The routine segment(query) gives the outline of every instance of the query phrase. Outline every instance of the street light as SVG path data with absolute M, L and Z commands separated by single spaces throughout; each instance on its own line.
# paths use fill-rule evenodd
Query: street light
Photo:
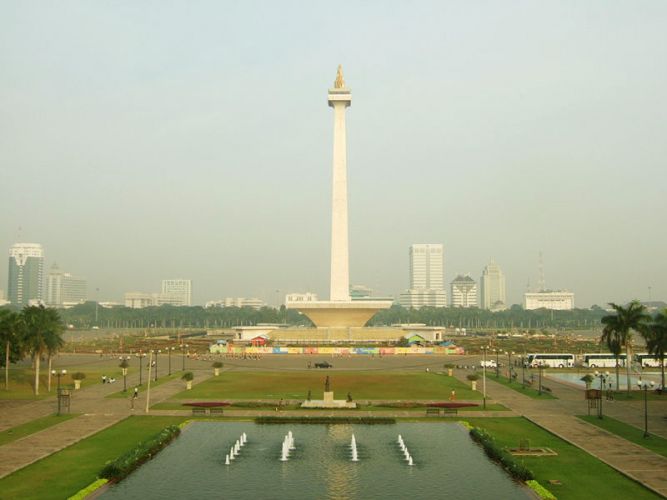
M 483 409 L 486 410 L 486 357 L 488 346 L 483 346 L 481 348 L 483 352 L 483 361 L 482 365 L 483 371 Z
M 185 361 L 186 351 L 188 347 L 188 344 L 181 344 L 182 356 L 182 371 L 185 371 Z
M 51 372 L 52 375 L 57 376 L 57 401 L 58 399 L 57 408 L 57 415 L 60 416 L 61 414 L 61 376 L 65 375 L 67 373 L 67 369 L 63 369 L 59 372 L 53 369 Z
M 158 354 L 162 351 L 158 349 L 153 351 L 155 354 L 155 370 L 154 381 L 157 381 L 158 379 Z
M 121 368 L 124 381 L 124 387 L 123 392 L 127 392 L 127 385 L 126 381 L 128 368 L 129 364 L 130 356 L 125 357 L 121 356 L 119 358 L 120 363 L 119 365 Z
M 515 353 L 512 351 L 505 351 L 508 356 L 508 380 L 511 384 L 512 380 L 512 357 Z
M 652 389 L 655 385 L 653 381 L 648 382 L 639 380 L 637 384 L 640 390 L 643 389 L 644 391 L 644 421 L 645 425 L 644 434 L 644 438 L 648 438 L 650 436 L 648 430 L 648 419 L 647 396 L 647 392 L 649 387 Z
M 170 376 L 172 372 L 171 371 L 171 355 L 173 350 L 174 352 L 175 348 L 175 347 L 171 346 L 173 347 L 167 347 L 168 357 L 168 375 Z
M 526 364 L 525 355 L 522 355 L 521 357 L 522 371 L 522 388 L 525 389 L 525 372 Z
M 602 393 L 605 386 L 606 381 L 609 376 L 609 372 L 607 371 L 603 373 L 595 371 L 594 376 L 600 379 L 600 392 L 598 410 L 598 418 L 603 420 L 602 401 Z
M 498 349 L 494 349 L 494 351 L 496 354 L 496 365 L 495 369 L 496 373 L 496 377 L 498 380 L 499 376 L 499 356 L 500 350 Z
M 142 384 L 143 362 L 143 358 L 147 355 L 144 353 L 138 353 L 137 356 L 139 363 L 139 376 L 140 374 L 139 381 L 139 386 L 143 385 Z
M 538 393 L 541 397 L 542 394 L 542 377 L 543 363 L 541 360 L 538 365 L 539 382 L 539 386 Z

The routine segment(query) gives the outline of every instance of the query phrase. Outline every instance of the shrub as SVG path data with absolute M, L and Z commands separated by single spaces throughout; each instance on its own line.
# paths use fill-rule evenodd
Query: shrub
M 470 430 L 470 437 L 482 446 L 488 457 L 492 460 L 498 463 L 514 478 L 518 480 L 525 481 L 534 479 L 534 474 L 522 464 L 516 461 L 514 457 L 499 446 L 497 444 L 491 435 L 482 429 L 475 427 Z
M 219 369 L 223 367 L 223 363 L 219 361 L 215 361 L 212 365 L 213 368 L 215 368 Z
M 73 380 L 78 380 L 80 381 L 85 379 L 86 378 L 86 374 L 82 372 L 76 372 L 71 375 Z
M 540 483 L 535 480 L 526 481 L 527 486 L 533 490 L 541 499 L 546 500 L 557 500 L 556 498 L 550 491 L 543 487 Z
M 186 372 L 182 375 L 181 380 L 186 381 L 191 381 L 194 379 L 194 375 L 193 372 Z
M 152 438 L 144 442 L 141 442 L 133 449 L 105 465 L 100 472 L 99 477 L 114 481 L 121 481 L 142 464 L 150 459 L 180 434 L 180 428 L 174 425 L 166 428 Z
M 465 377 L 470 381 L 475 381 L 479 380 L 479 375 L 475 374 L 469 374 Z
M 455 365 L 451 363 L 446 363 L 442 366 L 446 369 L 451 369 L 455 368 Z

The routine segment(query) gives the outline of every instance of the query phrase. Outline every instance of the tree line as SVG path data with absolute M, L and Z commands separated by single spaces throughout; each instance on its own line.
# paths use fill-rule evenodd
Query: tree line
M 1 363 L 5 366 L 5 390 L 9 390 L 9 365 L 30 356 L 34 364 L 35 371 L 34 394 L 39 395 L 39 381 L 40 365 L 42 357 L 46 356 L 48 361 L 49 385 L 51 372 L 51 360 L 64 344 L 62 336 L 64 325 L 57 310 L 40 306 L 28 306 L 19 312 L 8 309 L 0 309 L 0 341 L 3 354 Z

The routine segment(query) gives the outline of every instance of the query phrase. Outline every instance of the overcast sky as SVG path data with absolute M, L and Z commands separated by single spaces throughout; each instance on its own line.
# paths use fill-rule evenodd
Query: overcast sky
M 195 303 L 228 296 L 256 296 L 273 303 L 287 291 L 313 291 L 328 297 L 332 115 L 325 98 L 341 62 L 354 100 L 347 113 L 350 220 L 351 282 L 370 286 L 382 294 L 397 294 L 408 286 L 408 246 L 413 243 L 444 243 L 446 282 L 465 272 L 477 279 L 492 257 L 506 273 L 509 303 L 519 303 L 528 283 L 537 286 L 539 250 L 543 252 L 547 288 L 574 290 L 579 307 L 638 298 L 667 299 L 666 161 L 667 155 L 667 1 L 503 1 L 439 2 L 269 2 L 172 1 L 54 2 L 0 1 L 0 249 L 20 240 L 44 244 L 47 262 L 88 278 L 91 299 L 120 300 L 125 291 L 158 291 L 162 278 L 191 277 Z M 1 265 L 0 287 L 6 291 L 7 267 Z

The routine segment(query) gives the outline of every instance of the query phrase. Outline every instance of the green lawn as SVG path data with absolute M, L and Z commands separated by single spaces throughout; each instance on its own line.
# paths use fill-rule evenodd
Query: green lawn
M 613 396 L 615 400 L 624 401 L 644 401 L 644 396 L 643 391 L 636 390 L 632 390 L 628 396 L 627 391 L 619 390 L 621 391 L 614 391 Z M 647 391 L 647 400 L 660 400 L 667 401 L 667 393 L 659 394 L 654 391 Z
M 118 392 L 112 393 L 106 396 L 106 398 L 127 398 L 131 397 L 134 393 L 134 386 L 129 384 L 128 383 L 127 392 L 122 391 L 123 383 L 122 378 L 118 381 L 117 379 L 116 385 L 119 385 L 120 390 Z M 159 377 L 157 381 L 152 380 L 150 385 L 152 389 L 162 384 L 173 380 L 181 377 L 183 373 L 172 373 L 172 375 Z M 148 388 L 148 384 L 146 380 L 144 380 L 142 386 L 137 386 L 140 394 L 144 392 Z
M 619 436 L 627 440 L 644 447 L 656 453 L 667 457 L 667 439 L 655 435 L 651 435 L 647 438 L 643 438 L 644 431 L 635 427 L 607 416 L 602 419 L 597 418 L 596 416 L 582 416 L 577 417 L 583 420 Z
M 52 375 L 52 383 L 51 392 L 47 392 L 47 383 L 48 379 L 47 364 L 42 362 L 39 379 L 40 395 L 34 396 L 34 381 L 35 377 L 34 370 L 27 368 L 10 368 L 9 387 L 8 391 L 4 391 L 4 371 L 1 375 L 2 379 L 0 393 L 0 400 L 37 400 L 51 397 L 55 398 L 57 383 L 57 378 Z M 82 388 L 97 383 L 102 374 L 100 371 L 84 370 L 68 370 L 67 374 L 61 378 L 61 385 L 72 388 L 74 387 L 74 382 L 71 378 L 71 374 L 75 371 L 80 371 L 86 374 L 87 378 L 82 381 Z
M 635 500 L 659 498 L 656 494 L 627 478 L 612 468 L 585 452 L 526 420 L 520 417 L 511 417 L 507 418 L 465 418 L 471 424 L 488 430 L 496 439 L 500 445 L 508 447 L 518 447 L 520 440 L 528 439 L 531 447 L 548 447 L 557 452 L 558 456 L 544 457 L 519 457 L 517 458 L 536 474 L 536 479 L 560 500 L 589 500 L 593 498 L 605 499 L 618 498 L 626 498 Z M 562 485 L 551 485 L 548 480 L 560 480 Z
M 139 442 L 157 433 L 166 426 L 182 422 L 186 418 L 176 417 L 149 417 L 137 416 L 128 418 L 117 424 L 50 456 L 20 470 L 0 480 L 0 497 L 4 499 L 41 500 L 54 499 L 61 500 L 70 496 L 94 481 L 103 465 L 108 461 L 115 458 L 132 448 Z
M 40 431 L 79 415 L 77 414 L 63 414 L 59 416 L 55 415 L 51 415 L 33 420 L 24 424 L 0 432 L 0 446 L 1 446 L 29 435 Z
M 519 381 L 514 381 L 510 383 L 506 377 L 501 376 L 497 378 L 493 375 L 489 376 L 487 371 L 487 380 L 501 384 L 520 393 L 535 399 L 557 399 L 557 397 L 547 391 L 543 390 L 541 394 L 537 388 L 537 381 L 531 385 L 528 385 L 528 376 L 526 379 L 526 386 L 522 386 L 520 375 L 518 378 Z M 483 374 L 479 373 L 480 379 L 478 382 L 478 388 L 481 387 L 482 382 L 481 378 Z M 543 387 L 548 386 L 543 378 Z
M 448 400 L 451 391 L 455 389 L 457 400 L 482 400 L 481 394 L 453 377 L 435 373 L 417 372 L 329 372 L 331 387 L 338 398 L 345 398 L 348 391 L 356 401 L 369 399 L 376 400 Z M 205 400 L 248 399 L 305 399 L 309 389 L 314 399 L 320 398 L 324 387 L 324 381 L 327 373 L 312 370 L 296 372 L 269 372 L 223 371 L 220 376 L 211 378 L 195 386 L 192 390 L 179 392 L 171 400 Z

